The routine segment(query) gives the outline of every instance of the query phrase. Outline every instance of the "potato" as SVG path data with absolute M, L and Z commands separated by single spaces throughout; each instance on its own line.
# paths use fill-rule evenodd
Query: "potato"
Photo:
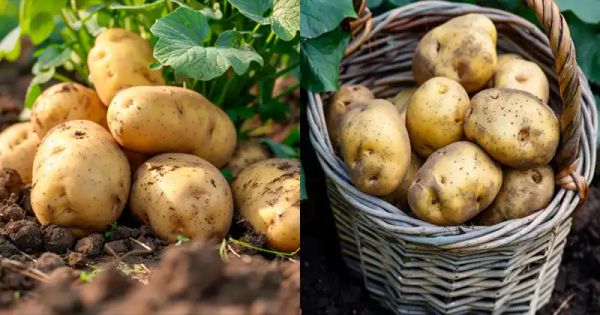
M 38 136 L 33 132 L 33 128 L 30 122 L 24 122 L 13 124 L 0 133 L 0 168 L 10 168 L 16 170 L 24 183 L 31 183 L 32 179 L 32 172 L 34 156 L 40 141 Z
M 420 84 L 435 76 L 443 76 L 459 82 L 468 93 L 475 92 L 483 88 L 492 77 L 494 73 L 497 61 L 496 48 L 497 33 L 493 22 L 487 17 L 481 14 L 468 14 L 451 19 L 428 32 L 419 42 L 413 56 L 412 69 L 416 81 Z
M 144 163 L 137 171 L 133 180 L 129 205 L 132 213 L 150 227 L 157 236 L 174 243 L 180 235 L 196 240 L 223 239 L 229 230 L 233 215 L 233 197 L 227 181 L 217 168 L 206 161 L 194 155 L 178 153 L 166 153 L 155 156 Z
M 560 139 L 559 121 L 550 107 L 545 104 L 538 98 L 526 92 L 510 89 L 498 89 L 494 88 L 485 90 L 475 95 L 471 101 L 471 106 L 465 117 L 465 135 L 472 141 L 480 145 L 488 154 L 501 163 L 512 168 L 524 170 L 548 164 L 555 154 Z
M 414 93 L 417 89 L 417 87 L 412 87 L 407 89 L 403 90 L 398 93 L 392 98 L 389 101 L 394 104 L 400 113 L 403 120 L 404 121 L 406 121 L 406 111 L 411 98 Z
M 161 70 L 150 70 L 149 65 L 155 61 L 153 57 L 152 48 L 146 40 L 136 34 L 123 29 L 114 28 L 105 30 L 96 38 L 94 46 L 88 55 L 88 66 L 90 74 L 90 78 L 100 98 L 107 107 L 113 98 L 120 90 L 135 86 L 160 85 L 165 85 Z
M 129 150 L 125 148 L 121 147 L 121 149 L 124 153 L 129 163 L 131 172 L 132 174 L 135 173 L 138 168 L 151 157 L 151 156 L 133 151 Z
M 36 99 L 31 112 L 31 119 L 34 131 L 41 138 L 53 127 L 63 122 L 70 120 L 89 120 L 106 127 L 106 114 L 107 110 L 93 90 L 76 83 L 71 82 L 69 83 L 60 83 L 52 86 L 46 90 Z
M 241 170 L 250 165 L 259 161 L 267 159 L 271 157 L 270 151 L 261 143 L 257 140 L 246 140 L 238 143 L 233 155 L 227 164 L 227 168 L 231 170 L 232 175 L 235 177 Z
M 487 154 L 476 145 L 466 141 L 458 141 L 438 150 L 429 157 L 417 173 L 415 178 L 408 191 L 408 202 L 413 212 L 421 219 L 430 223 L 443 226 L 459 225 L 474 217 L 491 204 L 501 188 L 502 180 L 502 169 Z
M 409 168 L 407 173 L 401 183 L 395 191 L 388 195 L 381 197 L 386 201 L 393 205 L 402 210 L 410 210 L 407 197 L 408 190 L 414 179 L 418 170 L 422 167 L 423 163 L 422 159 L 418 156 L 412 152 Z
M 449 144 L 460 140 L 463 136 L 463 127 L 465 114 L 470 104 L 468 95 L 458 82 L 442 77 L 435 77 L 422 84 L 415 92 L 409 102 L 406 115 L 406 126 L 409 134 L 412 149 L 421 157 L 426 158 L 436 150 Z
M 332 97 L 328 105 L 326 117 L 326 122 L 328 129 L 329 135 L 332 145 L 335 150 L 338 150 L 340 146 L 340 142 L 338 134 L 339 123 L 346 111 L 348 106 L 352 103 L 357 102 L 365 102 L 374 98 L 373 93 L 366 87 L 362 85 L 343 85 Z
M 300 245 L 300 166 L 299 161 L 274 158 L 255 163 L 243 169 L 238 175 L 231 185 L 236 207 L 240 214 L 257 232 L 265 235 L 269 246 L 279 251 L 290 252 L 297 250 Z
M 475 222 L 480 225 L 493 225 L 507 220 L 521 218 L 525 217 L 537 211 L 546 207 L 551 201 L 554 195 L 555 180 L 554 179 L 554 173 L 551 167 L 547 165 L 527 170 L 520 170 L 508 169 L 504 171 L 502 187 L 492 205 L 475 218 Z
M 123 90 L 114 98 L 109 107 L 107 117 L 109 129 L 116 141 L 129 150 L 147 154 L 170 153 L 190 153 L 205 159 L 217 167 L 222 167 L 227 163 L 235 150 L 237 134 L 234 125 L 226 113 L 214 105 L 200 94 L 188 89 L 170 86 L 140 86 Z
M 510 56 L 501 59 L 499 58 L 498 66 L 495 74 L 493 78 L 493 87 L 500 88 L 507 88 L 516 89 L 528 92 L 540 98 L 543 102 L 547 104 L 549 99 L 549 85 L 548 80 L 544 72 L 536 63 Z
M 497 56 L 497 69 L 500 69 L 498 68 L 503 67 L 504 63 L 509 62 L 513 60 L 523 60 L 523 59 L 520 55 L 512 53 L 508 53 L 504 54 L 501 54 Z
M 358 189 L 371 195 L 382 196 L 390 194 L 398 187 L 408 171 L 411 151 L 408 134 L 396 107 L 388 101 L 380 99 L 376 99 L 361 103 L 355 103 L 350 106 L 340 122 L 339 131 L 342 155 L 347 165 L 352 181 Z
M 36 153 L 33 166 L 33 182 L 30 199 L 33 211 L 41 224 L 54 224 L 70 228 L 76 236 L 81 236 L 94 232 L 102 232 L 120 216 L 127 200 L 130 186 L 130 173 L 129 164 L 124 154 L 108 132 L 101 126 L 88 120 L 71 120 L 58 125 L 49 131 L 40 144 Z

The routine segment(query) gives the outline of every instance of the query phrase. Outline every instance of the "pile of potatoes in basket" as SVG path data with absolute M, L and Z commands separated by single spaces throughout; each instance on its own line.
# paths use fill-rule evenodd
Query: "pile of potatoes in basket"
M 549 85 L 545 74 L 537 64 L 514 54 L 496 55 L 497 32 L 493 22 L 483 14 L 470 14 L 454 18 L 428 32 L 419 42 L 413 56 L 412 68 L 417 87 L 404 90 L 389 100 L 377 99 L 367 87 L 360 85 L 344 85 L 330 100 L 325 114 L 332 146 L 343 158 L 352 181 L 357 188 L 364 192 L 381 198 L 401 209 L 410 209 L 420 219 L 438 225 L 459 225 L 469 221 L 479 225 L 490 225 L 512 219 L 524 217 L 546 207 L 554 196 L 554 171 L 549 165 L 555 154 L 560 140 L 559 120 L 548 105 Z
M 98 36 L 88 58 L 89 74 L 95 90 L 76 83 L 61 83 L 48 88 L 37 99 L 31 111 L 31 121 L 15 124 L 0 134 L 0 167 L 15 169 L 26 183 L 31 183 L 31 204 L 37 218 L 42 224 L 54 224 L 71 228 L 76 236 L 103 231 L 120 217 L 126 205 L 133 215 L 151 227 L 155 235 L 174 242 L 180 235 L 197 240 L 222 239 L 228 233 L 234 214 L 234 208 L 257 232 L 265 235 L 268 245 L 277 250 L 289 252 L 300 248 L 300 168 L 299 161 L 271 158 L 269 153 L 257 139 L 238 143 L 234 125 L 226 113 L 195 91 L 166 85 L 160 71 L 151 71 L 148 65 L 154 61 L 150 44 L 137 34 L 121 29 L 108 29 Z M 235 176 L 231 186 L 218 168 L 228 166 Z

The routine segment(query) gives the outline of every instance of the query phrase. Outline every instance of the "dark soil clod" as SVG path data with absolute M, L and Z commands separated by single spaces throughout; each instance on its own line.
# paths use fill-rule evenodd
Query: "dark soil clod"
M 13 169 L 8 168 L 4 168 L 0 170 L 0 200 L 6 200 L 10 198 L 13 193 L 16 201 L 20 196 L 21 189 L 24 184 L 21 179 L 17 171 Z
M 75 251 L 84 255 L 88 257 L 94 257 L 100 255 L 102 251 L 104 244 L 104 236 L 98 233 L 95 233 L 78 240 L 75 246 Z
M 72 249 L 75 243 L 75 239 L 70 229 L 62 227 L 55 225 L 47 225 L 42 228 L 42 232 L 43 236 L 44 246 L 46 250 L 57 253 L 65 253 L 67 250 Z
M 6 236 L 21 250 L 27 253 L 35 253 L 41 250 L 43 245 L 42 238 L 42 234 L 39 225 L 28 220 L 19 220 L 10 222 L 3 228 L 2 234 Z
M 64 260 L 58 255 L 54 253 L 50 252 L 46 252 L 39 257 L 35 263 L 34 267 L 43 272 L 48 273 L 60 267 L 66 266 Z
M 26 211 L 16 204 L 12 203 L 8 203 L 0 207 L 0 219 L 1 221 L 6 223 L 11 221 L 15 221 L 22 220 L 26 218 Z
M 75 268 L 82 268 L 86 266 L 86 258 L 83 254 L 75 252 L 69 252 L 66 257 L 67 264 L 72 267 Z

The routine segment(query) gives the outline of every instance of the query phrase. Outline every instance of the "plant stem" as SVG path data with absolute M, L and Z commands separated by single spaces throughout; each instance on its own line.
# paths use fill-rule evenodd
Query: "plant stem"
M 53 78 L 62 82 L 71 82 L 73 81 L 69 78 L 61 74 L 55 72 L 53 76 Z
M 274 77 L 277 78 L 283 75 L 292 70 L 300 64 L 300 62 L 297 62 L 275 73 Z
M 299 249 L 295 251 L 290 253 L 278 252 L 279 251 L 270 250 L 262 248 L 234 239 L 230 237 L 228 241 L 232 243 L 246 247 L 255 250 L 271 254 L 288 258 L 293 257 L 299 252 Z
M 278 99 L 284 97 L 293 93 L 296 91 L 300 84 L 298 83 L 296 83 L 280 93 L 273 98 Z
M 221 91 L 221 92 L 216 102 L 217 106 L 218 104 L 220 108 L 221 106 L 223 101 L 227 92 L 227 91 L 232 83 L 235 79 L 233 78 L 227 78 L 225 85 Z
M 265 42 L 265 46 L 269 46 L 267 45 L 272 41 L 275 36 L 275 33 L 271 31 Z

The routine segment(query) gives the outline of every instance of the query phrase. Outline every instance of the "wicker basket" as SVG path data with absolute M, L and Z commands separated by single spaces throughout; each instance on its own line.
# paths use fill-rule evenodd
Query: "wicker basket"
M 373 297 L 398 314 L 533 313 L 550 299 L 571 222 L 570 215 L 585 197 L 595 168 L 597 115 L 593 97 L 586 79 L 576 64 L 574 48 L 567 25 L 554 3 L 548 0 L 527 0 L 547 31 L 548 38 L 533 24 L 508 12 L 472 5 L 434 1 L 417 2 L 370 19 L 370 13 L 353 27 L 354 41 L 348 46 L 347 55 L 341 66 L 341 80 L 345 83 L 358 83 L 369 86 L 379 98 L 389 97 L 406 87 L 414 85 L 411 69 L 412 52 L 425 32 L 453 17 L 473 12 L 485 14 L 493 20 L 498 29 L 498 52 L 515 52 L 538 63 L 548 76 L 551 89 L 550 105 L 561 117 L 561 144 L 555 161 L 558 171 L 557 182 L 561 187 L 548 207 L 525 218 L 512 220 L 488 227 L 475 226 L 439 227 L 417 219 L 378 198 L 362 193 L 352 185 L 343 162 L 333 151 L 326 128 L 323 105 L 329 95 L 309 94 L 308 118 L 311 141 L 327 178 L 329 195 L 346 264 L 364 279 L 364 284 Z

